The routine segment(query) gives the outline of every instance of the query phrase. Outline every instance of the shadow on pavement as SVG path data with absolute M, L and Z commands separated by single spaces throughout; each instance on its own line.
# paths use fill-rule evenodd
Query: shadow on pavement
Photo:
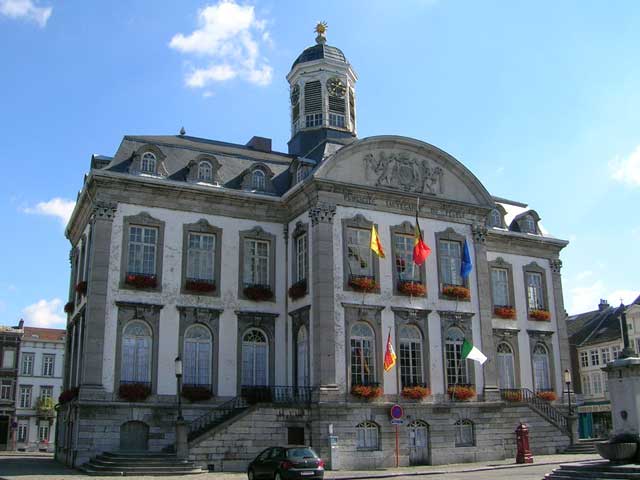
M 53 477 L 61 479 L 69 478 L 82 475 L 79 471 L 69 468 L 55 461 L 52 456 L 21 454 L 23 455 L 4 455 L 0 456 L 0 479 L 8 479 L 24 477 L 42 478 Z

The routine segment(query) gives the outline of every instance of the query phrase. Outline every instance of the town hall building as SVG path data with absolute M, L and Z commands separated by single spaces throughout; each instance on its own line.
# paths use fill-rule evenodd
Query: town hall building
M 217 470 L 242 470 L 266 447 L 289 443 L 310 444 L 334 470 L 395 466 L 395 426 L 390 423 L 389 407 L 398 402 L 405 411 L 399 431 L 399 465 L 437 464 L 500 459 L 515 455 L 515 429 L 522 420 L 530 426 L 532 453 L 555 453 L 569 444 L 571 424 L 562 412 L 563 371 L 570 368 L 559 253 L 568 243 L 545 232 L 538 213 L 526 204 L 493 196 L 460 160 L 421 140 L 399 136 L 357 137 L 357 74 L 340 49 L 328 45 L 322 23 L 315 43 L 296 58 L 286 78 L 290 86 L 291 137 L 286 153 L 273 151 L 269 138 L 253 137 L 244 146 L 185 134 L 126 136 L 113 156 L 94 155 L 66 233 L 71 243 L 65 386 L 58 412 L 57 459 L 77 467 L 99 454 L 121 450 L 170 451 L 174 447 L 176 418 L 181 412 L 189 426 L 189 458 L 199 465 Z M 412 260 L 416 212 L 425 242 L 433 251 L 419 267 Z M 489 357 L 483 365 L 461 357 L 465 338 Z M 397 365 L 385 373 L 383 360 L 388 334 L 397 353 Z M 370 248 L 373 225 L 387 254 L 379 258 Z M 466 243 L 473 268 L 469 277 L 459 274 Z M 176 380 L 176 357 L 182 361 L 181 389 Z

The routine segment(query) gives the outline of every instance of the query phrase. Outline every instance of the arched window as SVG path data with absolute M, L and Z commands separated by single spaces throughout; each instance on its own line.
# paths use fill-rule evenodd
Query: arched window
M 212 181 L 212 166 L 210 162 L 206 161 L 201 161 L 198 165 L 198 180 L 208 182 Z
M 460 385 L 465 385 L 469 383 L 467 361 L 462 358 L 461 352 L 464 339 L 463 333 L 458 328 L 450 328 L 447 332 L 445 338 L 445 350 L 447 386 Z
M 141 161 L 141 169 L 140 167 L 141 172 L 145 173 L 156 174 L 156 157 L 153 153 L 147 152 L 143 154 Z
M 122 346 L 121 373 L 121 382 L 126 383 L 149 383 L 151 379 L 152 332 L 146 323 L 138 320 L 134 320 L 127 324 L 123 331 Z
M 502 227 L 502 214 L 497 209 L 493 209 L 490 214 L 489 217 L 489 226 L 492 227 Z
M 211 333 L 206 327 L 199 325 L 194 325 L 185 331 L 184 344 L 184 381 L 185 385 L 211 386 L 211 362 L 212 340 Z
M 243 386 L 264 386 L 268 385 L 268 343 L 266 335 L 260 330 L 253 328 L 244 333 L 242 343 L 242 373 L 241 378 Z
M 306 326 L 301 326 L 298 332 L 296 345 L 297 345 L 296 353 L 297 357 L 297 386 L 309 386 L 309 372 L 308 349 L 309 341 Z
M 379 450 L 379 428 L 377 424 L 369 421 L 365 421 L 356 426 L 357 440 L 357 450 Z
M 265 191 L 265 174 L 261 169 L 257 169 L 253 171 L 251 184 L 253 190 L 261 191 Z
M 400 367 L 401 381 L 402 387 L 421 385 L 423 382 L 423 360 L 422 356 L 423 348 L 422 335 L 418 328 L 412 325 L 403 325 L 399 331 L 399 347 Z
M 305 179 L 307 175 L 307 170 L 305 166 L 300 165 L 297 167 L 296 174 L 296 183 L 300 183 L 301 182 Z
M 466 419 L 460 419 L 455 424 L 455 447 L 468 446 L 474 446 L 474 433 L 473 424 L 470 420 Z
M 499 378 L 499 385 L 501 389 L 511 389 L 515 388 L 515 378 L 514 355 L 511 346 L 503 341 L 497 348 L 497 359 Z
M 373 331 L 370 326 L 365 323 L 356 323 L 351 329 L 350 345 L 351 347 L 351 381 L 352 385 L 368 385 L 374 383 L 376 378 L 375 373 L 375 360 L 376 356 L 375 349 L 375 337 Z
M 536 227 L 535 222 L 532 216 L 531 215 L 527 215 L 523 217 L 521 221 L 522 227 L 523 232 L 528 233 L 536 233 Z
M 547 348 L 543 344 L 539 343 L 533 348 L 533 358 L 532 358 L 534 378 L 534 387 L 536 391 L 551 390 L 549 359 Z

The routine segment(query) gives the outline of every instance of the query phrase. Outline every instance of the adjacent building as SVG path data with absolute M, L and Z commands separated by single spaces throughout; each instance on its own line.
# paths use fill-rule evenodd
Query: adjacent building
M 268 138 L 253 137 L 245 146 L 181 134 L 125 136 L 113 156 L 93 156 L 66 234 L 71 243 L 64 402 L 58 412 L 57 458 L 75 466 L 102 452 L 121 449 L 158 451 L 173 446 L 177 394 L 184 396 L 183 413 L 189 424 L 189 456 L 218 470 L 241 470 L 262 448 L 279 443 L 311 443 L 333 468 L 368 468 L 394 465 L 395 430 L 389 419 L 389 406 L 398 401 L 406 412 L 400 431 L 400 465 L 501 459 L 515 454 L 514 431 L 520 420 L 531 423 L 533 453 L 554 453 L 569 443 L 569 428 L 563 415 L 550 417 L 531 407 L 532 402 L 562 398 L 562 373 L 570 364 L 560 272 L 560 252 L 568 243 L 545 232 L 538 213 L 526 204 L 492 196 L 469 169 L 447 152 L 420 140 L 398 136 L 357 137 L 357 74 L 340 49 L 327 44 L 322 24 L 315 43 L 298 56 L 289 72 L 291 136 L 286 153 L 274 151 Z M 412 260 L 416 215 L 432 254 L 418 267 Z M 461 347 L 466 338 L 490 357 L 484 365 L 462 359 Z M 382 362 L 388 334 L 399 356 L 396 368 L 384 373 Z M 387 255 L 378 258 L 370 249 L 371 229 L 375 226 Z M 184 362 L 183 388 L 178 393 L 173 363 L 177 356 Z M 473 266 L 470 276 L 461 276 L 461 262 L 468 256 Z
M 16 420 L 15 449 L 23 451 L 54 451 L 55 435 L 55 406 L 62 391 L 64 364 L 64 354 L 66 330 L 28 327 L 24 327 L 21 346 L 16 395 Z
M 0 450 L 10 450 L 14 448 L 16 422 L 15 418 L 16 410 L 15 397 L 17 378 L 18 357 L 20 350 L 20 342 L 23 332 L 23 321 L 21 320 L 17 326 L 0 326 L 0 375 Z

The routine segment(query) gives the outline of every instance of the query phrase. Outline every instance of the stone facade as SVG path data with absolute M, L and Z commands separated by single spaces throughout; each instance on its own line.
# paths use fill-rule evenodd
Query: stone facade
M 528 419 L 541 433 L 534 450 L 553 452 L 567 439 L 541 440 L 555 428 L 525 406 L 515 407 L 501 401 L 501 389 L 551 390 L 561 396 L 561 372 L 567 367 L 565 319 L 559 271 L 559 253 L 568 244 L 545 233 L 537 213 L 524 204 L 493 197 L 468 169 L 446 152 L 418 140 L 395 136 L 355 139 L 355 73 L 339 50 L 325 45 L 321 42 L 299 57 L 288 77 L 292 91 L 292 119 L 293 136 L 287 153 L 271 152 L 270 141 L 254 138 L 245 146 L 185 136 L 125 137 L 112 160 L 89 172 L 66 233 L 72 245 L 66 378 L 69 400 L 59 412 L 58 458 L 75 466 L 102 452 L 136 444 L 153 451 L 172 446 L 177 390 L 173 361 L 179 355 L 185 363 L 184 383 L 212 396 L 184 406 L 185 418 L 193 425 L 196 418 L 244 395 L 288 396 L 282 407 L 263 401 L 190 442 L 190 456 L 217 469 L 244 469 L 249 458 L 236 456 L 240 446 L 252 454 L 291 433 L 330 457 L 334 469 L 387 464 L 393 453 L 388 412 L 391 402 L 400 401 L 423 429 L 419 434 L 422 443 L 427 429 L 431 449 L 418 460 L 426 464 L 501 458 L 512 453 L 513 432 L 519 419 Z M 409 273 L 416 215 L 432 253 L 411 282 L 423 288 L 415 295 L 400 291 Z M 389 334 L 400 357 L 407 354 L 415 369 L 383 372 L 382 359 Z M 481 349 L 491 359 L 482 366 L 459 358 L 463 337 Z M 429 389 L 429 403 L 419 406 L 401 397 L 401 389 L 416 384 Z M 353 386 L 380 387 L 383 396 L 372 404 L 360 401 L 350 393 Z M 496 287 L 508 290 L 512 319 L 496 316 Z M 388 255 L 379 259 L 368 249 L 371 227 L 375 226 Z M 464 386 L 474 393 L 470 402 L 452 402 L 450 389 Z M 474 268 L 468 278 L 458 276 L 465 244 Z M 403 427 L 401 465 L 417 461 L 406 449 L 410 431 Z M 502 283 L 492 280 L 500 262 L 508 262 L 511 275 Z M 454 448 L 451 425 L 459 421 L 459 443 Z M 497 361 L 498 344 L 511 357 Z M 371 285 L 365 292 L 357 290 L 358 279 Z M 133 401 L 126 396 L 133 388 L 140 397 Z M 74 293 L 86 281 L 86 295 Z M 339 442 L 329 451 L 329 441 Z

